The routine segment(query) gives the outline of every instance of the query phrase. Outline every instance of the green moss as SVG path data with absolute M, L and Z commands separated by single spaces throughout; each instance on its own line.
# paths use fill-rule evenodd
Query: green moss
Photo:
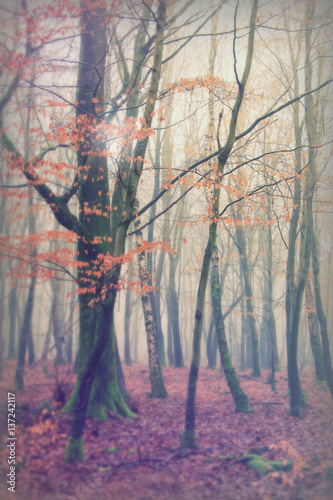
M 119 450 L 118 449 L 117 447 L 109 447 L 107 450 L 108 453 L 114 453 Z
M 66 463 L 72 463 L 77 462 L 83 460 L 85 460 L 84 449 L 84 445 L 83 438 L 82 436 L 78 438 L 69 437 L 69 438 L 66 449 L 65 460 Z
M 246 399 L 242 397 L 243 398 L 237 398 L 235 402 L 235 412 L 252 413 L 253 413 L 253 409 L 251 407 L 247 398 Z
M 182 435 L 180 443 L 182 447 L 187 448 L 193 448 L 198 449 L 199 447 L 196 438 L 194 429 L 190 430 L 185 429 Z
M 248 454 L 240 458 L 239 461 L 246 463 L 247 466 L 251 468 L 257 472 L 261 475 L 264 475 L 270 472 L 281 470 L 282 471 L 291 471 L 293 463 L 289 461 L 287 462 L 270 461 L 259 455 L 253 454 Z
M 299 407 L 298 407 L 291 409 L 288 413 L 288 414 L 286 415 L 295 417 L 299 417 L 301 416 L 301 412 Z
M 324 479 L 326 480 L 333 481 L 333 468 L 331 467 L 327 467 L 329 468 L 324 469 L 325 473 L 325 477 Z

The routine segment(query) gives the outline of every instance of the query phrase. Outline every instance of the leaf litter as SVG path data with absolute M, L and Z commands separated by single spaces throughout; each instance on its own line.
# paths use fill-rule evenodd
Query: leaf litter
M 26 391 L 16 391 L 17 411 L 17 474 L 16 495 L 17 499 L 60 500 L 95 500 L 99 498 L 123 500 L 201 500 L 205 499 L 214 500 L 271 500 L 328 500 L 333 498 L 333 404 L 326 386 L 316 384 L 312 372 L 304 370 L 301 376 L 302 388 L 305 393 L 308 406 L 302 410 L 302 418 L 288 416 L 289 402 L 286 370 L 276 374 L 277 393 L 272 392 L 267 382 L 269 373 L 264 370 L 262 378 L 252 378 L 249 372 L 238 372 L 241 384 L 248 396 L 253 409 L 253 414 L 235 413 L 233 401 L 224 376 L 218 372 L 201 368 L 197 388 L 196 413 L 196 434 L 200 448 L 196 450 L 182 449 L 179 444 L 184 422 L 188 375 L 188 368 L 163 368 L 164 381 L 169 395 L 166 399 L 152 399 L 148 397 L 150 387 L 148 366 L 136 363 L 129 367 L 123 366 L 127 389 L 130 395 L 130 406 L 137 416 L 131 420 L 118 418 L 110 411 L 106 422 L 87 419 L 84 436 L 86 461 L 76 464 L 64 464 L 64 453 L 72 417 L 62 412 L 60 403 L 55 402 L 57 380 L 69 395 L 76 378 L 71 365 L 26 368 Z M 0 384 L 1 402 L 7 401 L 7 391 L 12 391 L 16 362 L 6 361 Z M 6 421 L 5 404 L 1 406 L 2 446 L 0 450 L 2 479 L 8 472 L 6 441 Z M 250 461 L 246 456 L 263 457 L 253 463 L 265 464 L 263 472 L 249 466 Z M 5 480 L 1 486 L 2 498 L 7 499 Z

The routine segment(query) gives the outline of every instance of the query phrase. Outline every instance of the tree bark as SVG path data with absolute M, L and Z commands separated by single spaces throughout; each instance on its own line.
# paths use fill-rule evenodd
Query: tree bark
M 31 279 L 25 309 L 22 327 L 21 330 L 18 351 L 18 358 L 14 384 L 16 389 L 20 390 L 24 390 L 24 375 L 25 357 L 28 338 L 29 330 L 31 331 L 31 317 L 32 319 L 34 293 L 36 278 L 34 275 Z
M 322 348 L 320 343 L 318 327 L 317 326 L 317 318 L 315 312 L 315 306 L 312 292 L 311 287 L 310 281 L 308 278 L 305 288 L 306 307 L 308 319 L 308 326 L 310 342 L 312 352 L 314 360 L 316 376 L 316 381 L 325 381 L 325 367 Z
M 212 256 L 212 266 L 211 279 L 212 293 L 214 317 L 216 333 L 221 362 L 226 377 L 227 383 L 233 397 L 235 405 L 235 411 L 247 413 L 252 412 L 248 397 L 242 389 L 240 385 L 236 372 L 232 364 L 225 333 L 225 328 L 221 308 L 221 290 L 219 280 L 218 257 L 218 251 L 215 245 Z
M 330 348 L 327 328 L 327 324 L 325 314 L 323 309 L 320 290 L 319 271 L 319 265 L 317 245 L 316 239 L 313 233 L 312 240 L 312 249 L 313 247 L 312 255 L 314 282 L 315 297 L 316 307 L 318 318 L 320 326 L 320 330 L 322 341 L 323 351 L 325 370 L 327 382 L 332 397 L 333 399 L 333 374 L 331 357 L 330 352 Z
M 141 298 L 144 316 L 147 339 L 150 374 L 151 390 L 150 396 L 153 398 L 167 397 L 167 393 L 164 384 L 158 349 L 157 334 L 155 319 L 152 306 L 149 274 L 147 270 L 146 261 L 146 252 L 142 250 L 138 254 L 138 263 L 141 286 Z M 139 249 L 143 245 L 142 234 L 140 229 L 141 223 L 139 218 L 137 218 L 134 225 L 136 232 L 136 244 Z M 138 206 L 136 206 L 136 211 L 138 211 Z
M 129 285 L 128 284 L 126 291 L 125 301 L 124 322 L 124 359 L 125 363 L 127 366 L 131 366 L 132 362 L 131 363 L 130 344 L 130 326 L 131 304 L 131 293 Z
M 8 354 L 8 359 L 16 359 L 16 351 L 15 342 L 17 326 L 17 281 L 15 281 L 10 290 L 9 295 L 8 301 L 9 319 L 9 333 Z M 1 280 L 2 283 L 5 280 Z
M 247 256 L 246 243 L 243 226 L 235 224 L 236 236 L 236 244 L 238 249 L 244 282 L 246 313 L 247 315 L 246 320 L 250 331 L 252 348 L 252 375 L 257 377 L 261 376 L 260 358 L 259 349 L 259 340 L 255 318 L 254 312 L 253 297 L 250 274 Z M 241 221 L 240 211 L 239 213 L 239 220 Z

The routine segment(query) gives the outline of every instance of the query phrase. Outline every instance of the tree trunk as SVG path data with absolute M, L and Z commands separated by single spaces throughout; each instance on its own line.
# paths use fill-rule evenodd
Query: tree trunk
M 53 291 L 52 307 L 50 312 L 52 320 L 53 326 L 52 331 L 53 329 L 53 334 L 55 345 L 56 356 L 55 357 L 55 364 L 60 364 L 58 365 L 64 364 L 63 349 L 63 344 L 64 342 L 62 333 L 60 329 L 60 316 L 61 314 L 59 309 L 59 305 L 60 283 L 54 278 L 51 282 L 51 287 Z
M 143 250 L 138 253 L 138 262 L 141 287 L 141 298 L 144 316 L 147 339 L 149 361 L 151 388 L 151 398 L 167 397 L 167 393 L 164 384 L 158 349 L 156 325 L 152 306 L 149 274 L 148 273 L 146 265 L 146 254 Z M 142 245 L 142 233 L 140 228 L 141 224 L 140 219 L 136 218 L 134 226 L 136 231 L 136 244 L 139 249 Z M 135 210 L 138 211 L 138 205 Z
M 236 242 L 240 258 L 240 264 L 242 271 L 244 282 L 246 313 L 246 321 L 251 335 L 252 357 L 252 375 L 256 377 L 261 376 L 259 346 L 259 341 L 254 312 L 253 298 L 250 274 L 249 270 L 244 229 L 239 225 L 235 224 L 236 232 Z M 241 221 L 240 213 L 239 215 L 239 220 Z
M 240 369 L 241 371 L 245 371 L 248 365 L 247 360 L 247 355 L 246 357 L 247 351 L 246 347 L 247 345 L 247 329 L 245 313 L 244 295 L 241 299 L 241 350 L 240 365 Z
M 8 355 L 8 359 L 16 359 L 16 352 L 15 343 L 17 319 L 17 281 L 15 281 L 10 290 L 9 295 L 8 301 L 9 321 L 9 334 Z
M 67 363 L 72 363 L 73 361 L 73 346 L 74 324 L 74 312 L 75 308 L 74 307 L 70 307 L 69 312 L 69 314 L 67 322 L 67 329 L 65 337 L 64 353 L 65 357 Z
M 85 265 L 78 268 L 78 278 L 82 292 L 79 296 L 79 348 L 77 358 L 77 379 L 72 395 L 65 407 L 66 412 L 74 411 L 74 420 L 82 418 L 86 411 L 90 417 L 106 419 L 106 410 L 118 411 L 121 416 L 133 415 L 123 401 L 117 384 L 116 367 L 116 357 L 114 353 L 112 323 L 113 311 L 109 312 L 109 307 L 101 305 L 102 295 L 97 292 L 103 286 L 108 287 L 108 277 L 95 278 L 95 264 L 99 255 L 110 253 L 110 239 L 115 242 L 115 233 L 111 233 L 109 177 L 107 158 L 103 153 L 106 148 L 105 139 L 100 139 L 95 127 L 93 118 L 95 114 L 94 102 L 104 103 L 105 60 L 107 52 L 107 27 L 101 28 L 101 20 L 105 14 L 102 8 L 97 7 L 98 14 L 92 14 L 87 10 L 82 9 L 81 24 L 82 30 L 81 35 L 80 60 L 77 84 L 77 100 L 81 105 L 76 111 L 77 126 L 83 135 L 77 154 L 79 195 L 79 219 L 80 227 L 84 228 L 84 237 L 80 237 L 78 243 L 78 260 Z M 88 403 L 87 407 L 79 413 L 80 397 L 84 387 L 91 390 L 91 395 L 86 396 L 82 404 Z M 90 355 L 98 342 L 98 332 L 102 332 L 102 352 L 97 348 L 94 356 Z M 71 461 L 75 455 L 73 443 L 66 452 Z M 87 383 L 87 367 L 94 375 L 94 379 Z M 90 302 L 99 301 L 92 309 Z M 105 325 L 106 319 L 110 317 L 110 325 Z M 100 364 L 92 367 L 93 360 Z M 105 300 L 112 296 L 106 293 Z M 76 457 L 80 461 L 80 452 Z
M 165 259 L 165 253 L 163 249 L 160 253 L 158 264 L 156 272 L 156 280 L 157 286 L 155 290 L 155 300 L 156 316 L 156 320 L 158 340 L 158 348 L 159 348 L 161 367 L 166 366 L 166 356 L 165 349 L 164 336 L 162 328 L 162 323 L 161 318 L 162 320 L 161 307 L 161 286 L 163 271 L 163 267 Z
M 297 285 L 293 284 L 293 292 L 290 313 L 288 367 L 288 378 L 290 390 L 290 414 L 294 416 L 300 416 L 300 408 L 305 405 L 304 396 L 302 392 L 298 375 L 297 355 L 298 335 L 303 294 L 307 279 L 309 270 L 311 253 L 313 238 L 313 216 L 312 212 L 314 191 L 316 179 L 316 168 L 315 164 L 316 148 L 316 121 L 313 96 L 309 93 L 305 98 L 305 122 L 308 141 L 308 168 L 305 175 L 305 182 L 303 198 L 301 236 L 299 254 L 299 266 L 297 276 Z M 307 1 L 307 10 L 308 28 L 305 33 L 306 58 L 305 65 L 305 91 L 310 90 L 312 85 L 312 63 L 311 58 L 312 32 L 312 28 L 314 20 L 314 5 L 312 0 Z
M 218 257 L 217 247 L 215 246 L 212 256 L 212 266 L 211 279 L 213 306 L 215 326 L 219 350 L 221 361 L 228 385 L 234 400 L 236 412 L 243 412 L 248 413 L 253 411 L 249 403 L 249 399 L 240 386 L 238 378 L 230 357 L 225 332 L 225 328 L 221 308 L 221 290 L 219 280 Z
M 164 340 L 161 323 L 160 312 L 160 289 L 150 292 L 151 297 L 150 297 L 152 305 L 157 334 L 157 339 L 161 366 L 166 366 Z M 156 134 L 155 161 L 155 169 L 154 188 L 152 196 L 153 200 L 156 197 L 160 188 L 160 173 L 161 169 L 160 160 L 160 150 L 161 148 L 160 131 L 159 129 Z M 151 285 L 154 271 L 153 266 L 153 253 L 151 252 L 146 255 L 147 261 L 147 269 L 150 281 Z M 162 274 L 163 265 L 165 252 L 162 250 L 158 265 L 162 264 L 162 269 L 157 268 L 156 279 L 157 287 L 159 287 Z M 152 242 L 154 238 L 154 221 L 148 225 L 148 232 L 147 241 Z M 150 220 L 153 220 L 156 214 L 156 203 L 152 205 L 150 213 Z M 163 253 L 163 259 L 161 258 Z
M 131 363 L 130 344 L 130 326 L 131 304 L 131 293 L 129 285 L 126 290 L 125 302 L 124 321 L 124 359 L 125 363 L 127 366 L 131 366 L 132 362 Z
M 306 307 L 308 319 L 308 326 L 310 342 L 312 352 L 315 366 L 316 378 L 317 381 L 325 381 L 325 367 L 322 349 L 320 343 L 317 319 L 315 312 L 315 308 L 313 296 L 311 288 L 310 280 L 308 278 L 305 288 Z
M 214 316 L 212 315 L 209 326 L 208 334 L 206 343 L 207 359 L 208 360 L 207 369 L 211 369 L 215 370 L 216 369 L 217 347 L 217 343 L 216 334 L 214 328 Z
M 319 262 L 317 252 L 317 244 L 314 233 L 313 235 L 312 240 L 313 249 L 312 254 L 314 282 L 315 296 L 316 306 L 318 318 L 320 326 L 320 331 L 322 340 L 323 352 L 326 376 L 327 382 L 333 399 L 333 375 L 329 341 L 327 327 L 326 319 L 323 308 L 322 303 L 320 290 L 319 271 Z
M 20 390 L 24 390 L 24 375 L 25 357 L 27 344 L 28 340 L 29 330 L 31 331 L 31 323 L 33 308 L 34 291 L 35 287 L 36 277 L 32 276 L 29 287 L 28 295 L 26 303 L 23 322 L 21 330 L 18 351 L 18 358 L 14 384 L 16 389 Z
M 171 315 L 171 321 L 173 338 L 174 356 L 174 367 L 185 367 L 184 362 L 182 349 L 180 337 L 179 314 L 178 298 L 176 290 L 175 280 L 176 270 L 178 259 L 176 260 L 175 256 L 170 251 L 169 256 L 169 267 L 170 265 L 169 274 L 169 281 L 170 293 L 169 295 L 171 303 L 170 311 Z
M 238 83 L 238 91 L 235 103 L 232 111 L 227 140 L 223 148 L 220 149 L 218 157 L 218 166 L 215 173 L 215 179 L 211 207 L 211 217 L 208 240 L 205 251 L 202 265 L 196 303 L 195 317 L 192 350 L 192 359 L 190 369 L 188 384 L 185 417 L 185 426 L 181 441 L 183 447 L 197 448 L 198 446 L 195 434 L 195 399 L 200 360 L 200 354 L 203 320 L 204 302 L 212 253 L 216 243 L 217 226 L 220 216 L 219 210 L 220 204 L 221 178 L 223 177 L 224 169 L 235 142 L 237 122 L 240 108 L 243 100 L 246 83 L 250 74 L 253 52 L 255 27 L 258 4 L 257 0 L 254 0 L 251 15 L 248 46 L 245 66 L 242 79 Z

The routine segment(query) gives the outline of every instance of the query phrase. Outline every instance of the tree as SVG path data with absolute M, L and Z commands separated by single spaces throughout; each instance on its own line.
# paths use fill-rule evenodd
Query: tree
M 196 385 L 198 376 L 200 359 L 200 349 L 202 329 L 204 300 L 212 254 L 216 241 L 217 224 L 220 218 L 219 207 L 221 184 L 221 178 L 223 175 L 225 166 L 234 144 L 236 136 L 236 128 L 238 116 L 243 99 L 246 85 L 250 72 L 253 52 L 255 28 L 258 4 L 255 0 L 252 7 L 250 23 L 249 37 L 247 53 L 244 71 L 241 80 L 239 80 L 236 71 L 236 76 L 238 87 L 237 97 L 232 111 L 227 139 L 223 147 L 220 148 L 218 156 L 218 165 L 216 169 L 211 210 L 211 218 L 209 230 L 209 237 L 205 251 L 198 290 L 195 317 L 195 323 L 193 337 L 192 358 L 189 377 L 187 395 L 185 419 L 185 428 L 181 440 L 182 447 L 198 447 L 195 435 L 195 403 Z
M 212 284 L 212 296 L 215 327 L 221 361 L 228 385 L 233 397 L 235 405 L 235 411 L 248 413 L 253 412 L 247 396 L 240 386 L 238 378 L 230 357 L 225 332 L 224 321 L 221 309 L 221 291 L 219 281 L 218 258 L 218 251 L 215 245 L 212 256 L 212 270 L 211 274 Z
M 138 254 L 138 263 L 141 286 L 141 298 L 145 322 L 148 349 L 151 387 L 151 397 L 166 397 L 167 393 L 164 384 L 159 354 L 156 323 L 151 299 L 150 280 L 146 262 L 146 254 L 144 250 L 141 250 Z M 134 225 L 136 232 L 136 242 L 138 248 L 142 248 L 143 241 L 142 240 L 141 223 L 139 218 L 137 218 Z M 134 207 L 138 210 L 138 204 Z
M 312 292 L 310 280 L 308 278 L 305 288 L 306 307 L 308 318 L 308 326 L 311 348 L 315 364 L 316 378 L 317 381 L 325 381 L 325 370 L 323 354 L 321 346 L 319 337 L 319 333 L 317 325 L 317 318 L 314 310 L 315 306 Z
M 242 270 L 242 274 L 244 282 L 245 300 L 247 317 L 246 320 L 249 330 L 251 338 L 252 351 L 252 363 L 253 369 L 252 374 L 257 377 L 261 375 L 259 347 L 259 338 L 257 330 L 254 312 L 253 295 L 251 281 L 251 276 L 247 256 L 246 242 L 244 229 L 242 226 L 241 210 L 238 210 L 237 214 L 233 214 L 236 236 L 235 241 L 240 257 L 240 265 Z

